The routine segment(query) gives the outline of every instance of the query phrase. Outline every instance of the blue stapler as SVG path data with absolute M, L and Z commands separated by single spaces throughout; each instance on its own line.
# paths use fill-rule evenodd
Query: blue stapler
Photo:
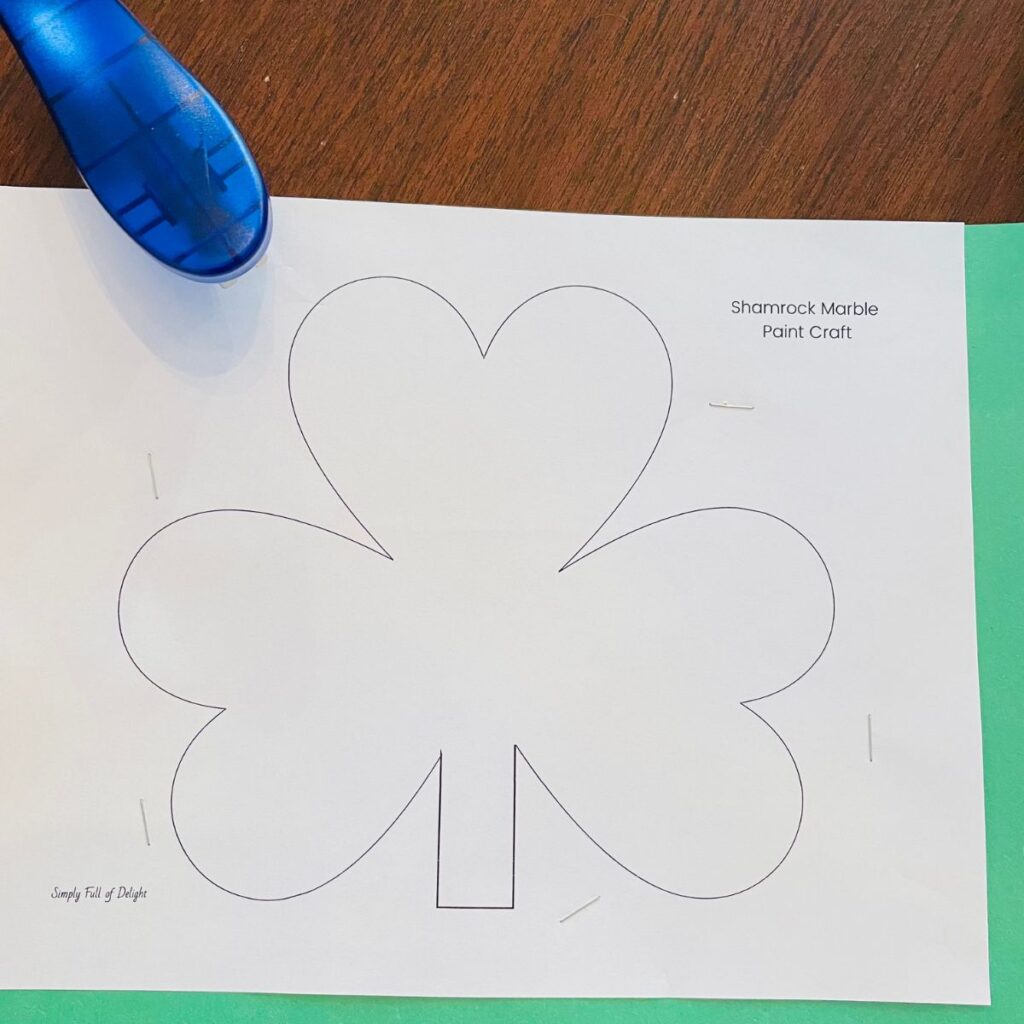
M 36 83 L 87 185 L 114 220 L 147 252 L 173 270 L 201 282 L 223 282 L 239 276 L 259 262 L 269 242 L 271 223 L 269 197 L 262 175 L 238 130 L 206 89 L 176 61 L 118 0 L 0 0 L 0 21 Z

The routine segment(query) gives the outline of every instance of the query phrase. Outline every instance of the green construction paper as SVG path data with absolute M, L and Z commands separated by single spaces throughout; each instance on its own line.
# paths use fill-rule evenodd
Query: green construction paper
M 984 743 L 992 997 L 992 1007 L 849 1003 L 676 1000 L 457 1000 L 174 993 L 50 992 L 0 992 L 0 1024 L 352 1024 L 576 1024 L 664 1024 L 682 1021 L 710 1024 L 1019 1024 L 1024 1018 L 1024 802 L 1020 799 L 1024 772 L 1020 751 L 1024 744 L 1024 686 L 1019 684 L 1024 655 L 1024 349 L 1024 225 L 969 226 L 966 233 L 966 258 L 978 632 Z

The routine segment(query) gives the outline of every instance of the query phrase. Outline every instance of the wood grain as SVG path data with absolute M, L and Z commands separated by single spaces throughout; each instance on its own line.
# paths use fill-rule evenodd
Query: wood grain
M 216 94 L 244 131 L 275 194 L 644 214 L 985 220 L 1024 220 L 1024 78 L 1024 0 L 647 0 L 135 0 L 134 11 Z M 73 185 L 79 181 L 37 96 L 6 42 L 0 42 L 0 184 Z

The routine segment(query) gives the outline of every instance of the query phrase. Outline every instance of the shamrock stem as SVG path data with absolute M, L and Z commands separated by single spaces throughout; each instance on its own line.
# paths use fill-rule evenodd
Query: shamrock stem
M 437 875 L 437 907 L 449 909 L 513 909 L 515 897 L 515 866 L 516 774 L 518 747 L 469 735 L 444 748 L 439 759 Z

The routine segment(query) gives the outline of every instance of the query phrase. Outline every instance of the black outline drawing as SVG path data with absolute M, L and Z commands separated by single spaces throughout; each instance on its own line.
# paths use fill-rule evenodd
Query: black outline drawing
M 630 300 L 612 290 L 592 285 L 559 285 L 534 294 L 515 307 L 498 326 L 487 345 L 482 345 L 464 315 L 441 292 L 410 278 L 392 275 L 376 275 L 351 280 L 329 292 L 316 302 L 304 316 L 290 343 L 287 366 L 287 386 L 292 414 L 306 450 L 336 498 L 357 522 L 375 546 L 302 519 L 260 510 L 240 508 L 207 509 L 179 517 L 160 528 L 145 540 L 129 561 L 117 593 L 117 624 L 122 647 L 137 671 L 156 688 L 182 702 L 215 711 L 214 715 L 198 730 L 185 747 L 175 767 L 170 790 L 170 817 L 175 836 L 187 860 L 202 878 L 225 893 L 254 902 L 280 902 L 308 895 L 332 883 L 365 858 L 390 832 L 436 772 L 438 781 L 437 814 L 438 825 L 435 906 L 439 909 L 480 910 L 514 910 L 517 883 L 515 875 L 518 766 L 521 761 L 565 815 L 606 857 L 631 876 L 663 893 L 685 899 L 709 901 L 730 898 L 749 891 L 773 876 L 787 859 L 795 845 L 804 820 L 805 800 L 803 781 L 795 757 L 779 732 L 750 705 L 773 697 L 799 682 L 817 665 L 828 647 L 835 627 L 835 591 L 831 573 L 821 553 L 805 534 L 781 517 L 762 510 L 740 506 L 708 506 L 665 516 L 586 549 L 622 506 L 650 464 L 666 430 L 675 393 L 672 362 L 665 339 L 650 317 Z M 511 893 L 506 905 L 446 905 L 440 903 L 443 750 L 400 810 L 362 853 L 333 875 L 314 886 L 284 896 L 260 897 L 235 891 L 209 877 L 194 861 L 181 839 L 175 819 L 174 794 L 180 768 L 196 740 L 229 708 L 192 700 L 171 692 L 146 673 L 133 655 L 124 634 L 122 608 L 125 584 L 138 557 L 155 538 L 178 523 L 198 517 L 223 513 L 238 513 L 279 519 L 322 531 L 394 562 L 393 557 L 346 502 L 322 466 L 302 427 L 293 392 L 292 365 L 297 341 L 309 317 L 328 299 L 348 286 L 379 280 L 403 282 L 423 289 L 447 304 L 465 327 L 484 360 L 507 323 L 529 303 L 545 295 L 564 290 L 588 290 L 610 295 L 634 309 L 651 326 L 664 351 L 669 377 L 669 390 L 665 414 L 651 451 L 623 495 L 557 572 L 562 572 L 607 547 L 639 532 L 677 518 L 702 512 L 739 511 L 765 516 L 791 529 L 811 548 L 823 567 L 828 582 L 832 608 L 828 632 L 821 650 L 796 678 L 768 693 L 737 702 L 770 730 L 786 752 L 793 767 L 799 789 L 800 809 L 794 834 L 780 860 L 760 879 L 735 891 L 713 895 L 697 895 L 673 891 L 637 873 L 606 849 L 561 802 L 516 743 L 513 747 Z

